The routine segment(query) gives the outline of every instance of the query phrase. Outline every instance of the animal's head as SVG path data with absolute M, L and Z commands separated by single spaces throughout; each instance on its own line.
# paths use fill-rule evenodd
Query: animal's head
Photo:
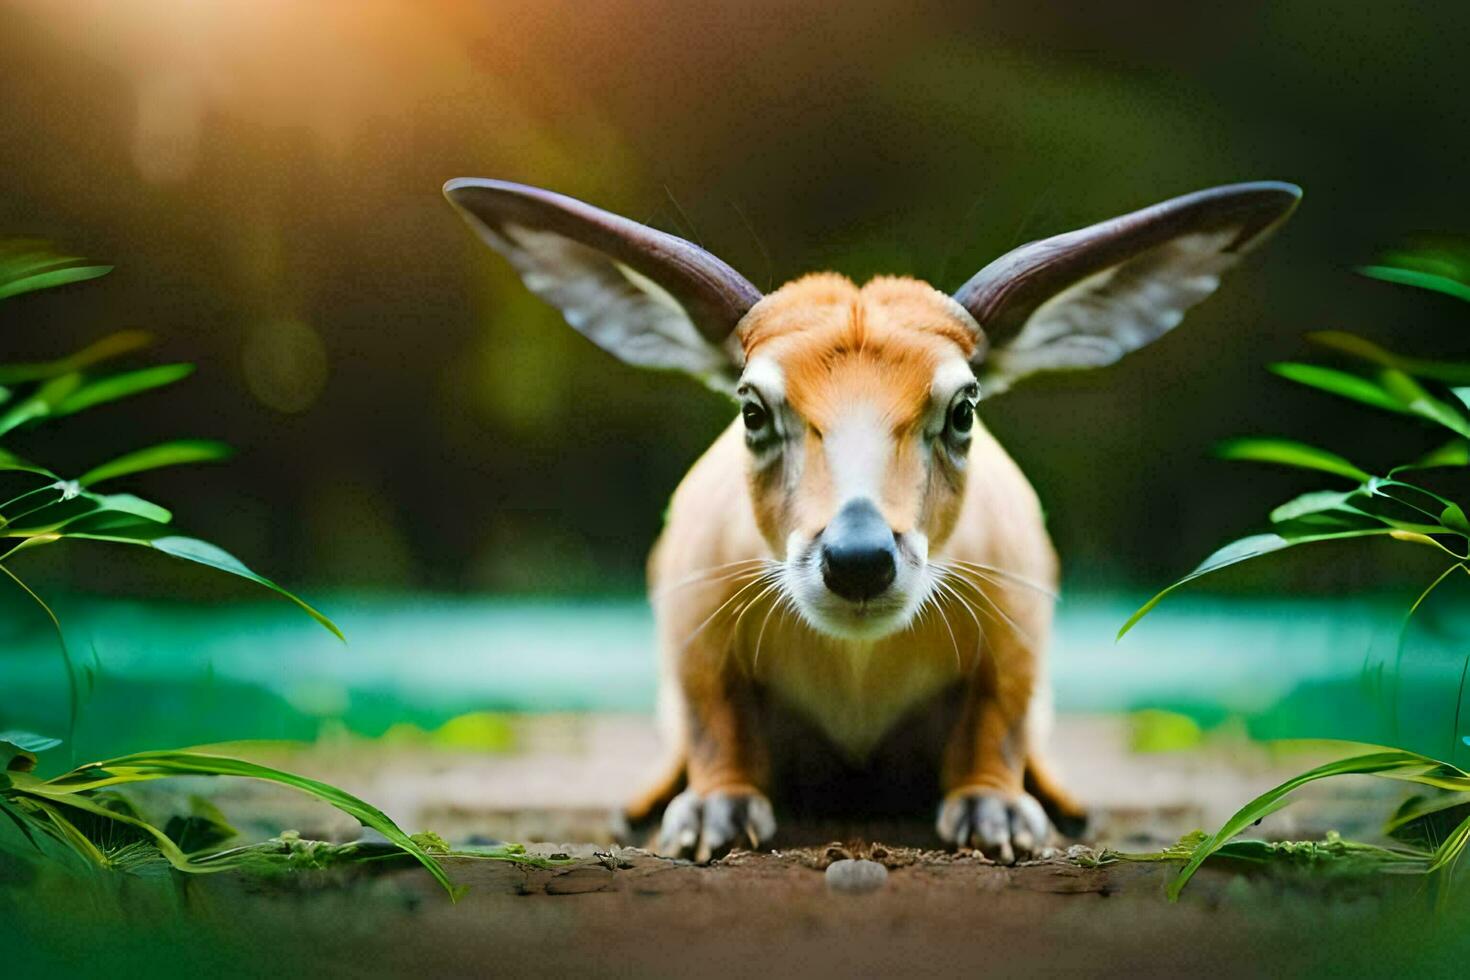
M 928 558 L 952 533 L 963 494 L 977 401 L 1033 373 L 1105 366 L 1171 330 L 1187 310 L 1216 290 L 1222 274 L 1291 213 L 1301 193 L 1293 184 L 1261 182 L 1215 188 L 1175 199 L 1098 224 L 1022 246 L 986 266 L 951 296 L 915 279 L 878 278 L 859 288 L 841 275 L 820 274 L 798 279 L 765 296 L 726 263 L 687 241 L 546 190 L 493 180 L 459 179 L 446 184 L 446 194 L 486 242 L 509 259 L 531 290 L 561 310 L 572 326 L 626 363 L 691 373 L 738 398 L 747 447 L 752 500 L 762 534 L 783 566 L 782 582 L 809 623 L 834 635 L 877 637 L 903 628 L 934 587 Z

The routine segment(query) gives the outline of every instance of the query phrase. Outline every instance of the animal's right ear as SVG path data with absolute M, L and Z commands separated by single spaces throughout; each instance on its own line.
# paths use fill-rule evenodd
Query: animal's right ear
M 462 178 L 449 181 L 443 191 L 483 240 L 509 260 L 530 290 L 559 309 L 574 328 L 625 362 L 644 367 L 680 370 L 698 377 L 719 390 L 732 391 L 739 374 L 741 351 L 731 338 L 734 327 L 762 294 L 726 263 L 692 243 L 562 195 L 529 186 L 488 179 Z
M 1216 291 L 1222 276 L 1291 214 L 1302 193 L 1297 186 L 1274 180 L 1215 187 L 1177 198 L 1094 225 L 1021 246 L 984 267 L 953 298 L 972 315 L 982 330 L 974 359 L 983 393 L 998 393 L 1033 372 L 1102 367 L 1162 336 L 1178 324 L 1186 311 Z

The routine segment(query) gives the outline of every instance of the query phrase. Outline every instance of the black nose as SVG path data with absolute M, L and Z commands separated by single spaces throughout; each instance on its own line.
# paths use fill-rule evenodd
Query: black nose
M 857 499 L 846 504 L 822 533 L 822 571 L 824 583 L 833 593 L 852 601 L 862 601 L 879 595 L 893 582 L 896 572 L 896 552 L 894 534 L 871 500 Z

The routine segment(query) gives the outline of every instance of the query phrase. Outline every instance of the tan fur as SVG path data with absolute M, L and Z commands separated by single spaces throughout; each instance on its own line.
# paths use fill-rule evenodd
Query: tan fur
M 820 274 L 794 281 L 761 301 L 736 329 L 747 359 L 772 357 L 784 373 L 787 402 L 804 421 L 805 466 L 795 487 L 755 471 L 738 418 L 697 462 L 675 493 L 649 568 L 662 662 L 665 733 L 686 761 L 689 787 L 698 793 L 765 786 L 769 754 L 751 716 L 749 692 L 755 683 L 768 688 L 806 715 L 854 759 L 861 759 L 901 716 L 925 697 L 959 681 L 966 687 L 965 708 L 944 757 L 944 792 L 983 787 L 1018 793 L 1038 736 L 1028 725 L 1051 624 L 1051 599 L 1034 590 L 992 577 L 960 588 L 970 608 L 948 599 L 897 634 L 873 641 L 844 640 L 817 632 L 756 579 L 757 568 L 729 563 L 780 558 L 793 528 L 810 535 L 825 527 L 837 505 L 820 448 L 825 432 L 857 403 L 875 404 L 892 441 L 879 507 L 895 531 L 920 530 L 928 537 L 930 560 L 961 559 L 988 565 L 1051 589 L 1057 581 L 1057 563 L 1035 494 L 1011 458 L 976 420 L 967 466 L 959 469 L 936 457 L 926 469 L 920 441 L 936 369 L 944 359 L 968 358 L 976 341 L 973 322 L 948 298 L 921 281 L 877 278 L 860 289 L 840 275 Z

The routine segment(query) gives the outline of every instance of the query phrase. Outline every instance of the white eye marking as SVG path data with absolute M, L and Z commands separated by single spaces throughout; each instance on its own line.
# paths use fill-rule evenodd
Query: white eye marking
M 943 361 L 937 369 L 930 389 L 933 401 L 947 405 L 952 401 L 955 394 L 964 387 L 976 382 L 975 374 L 969 363 L 962 358 L 957 357 Z
M 879 501 L 887 461 L 891 453 L 891 438 L 877 409 L 870 405 L 862 405 L 845 415 L 823 438 L 828 467 L 836 494 L 836 503 L 839 508 L 848 501 L 862 497 Z
M 748 385 L 756 389 L 766 401 L 768 407 L 775 411 L 785 399 L 784 374 L 780 366 L 772 357 L 756 356 L 748 363 L 742 375 L 741 382 L 742 386 Z

